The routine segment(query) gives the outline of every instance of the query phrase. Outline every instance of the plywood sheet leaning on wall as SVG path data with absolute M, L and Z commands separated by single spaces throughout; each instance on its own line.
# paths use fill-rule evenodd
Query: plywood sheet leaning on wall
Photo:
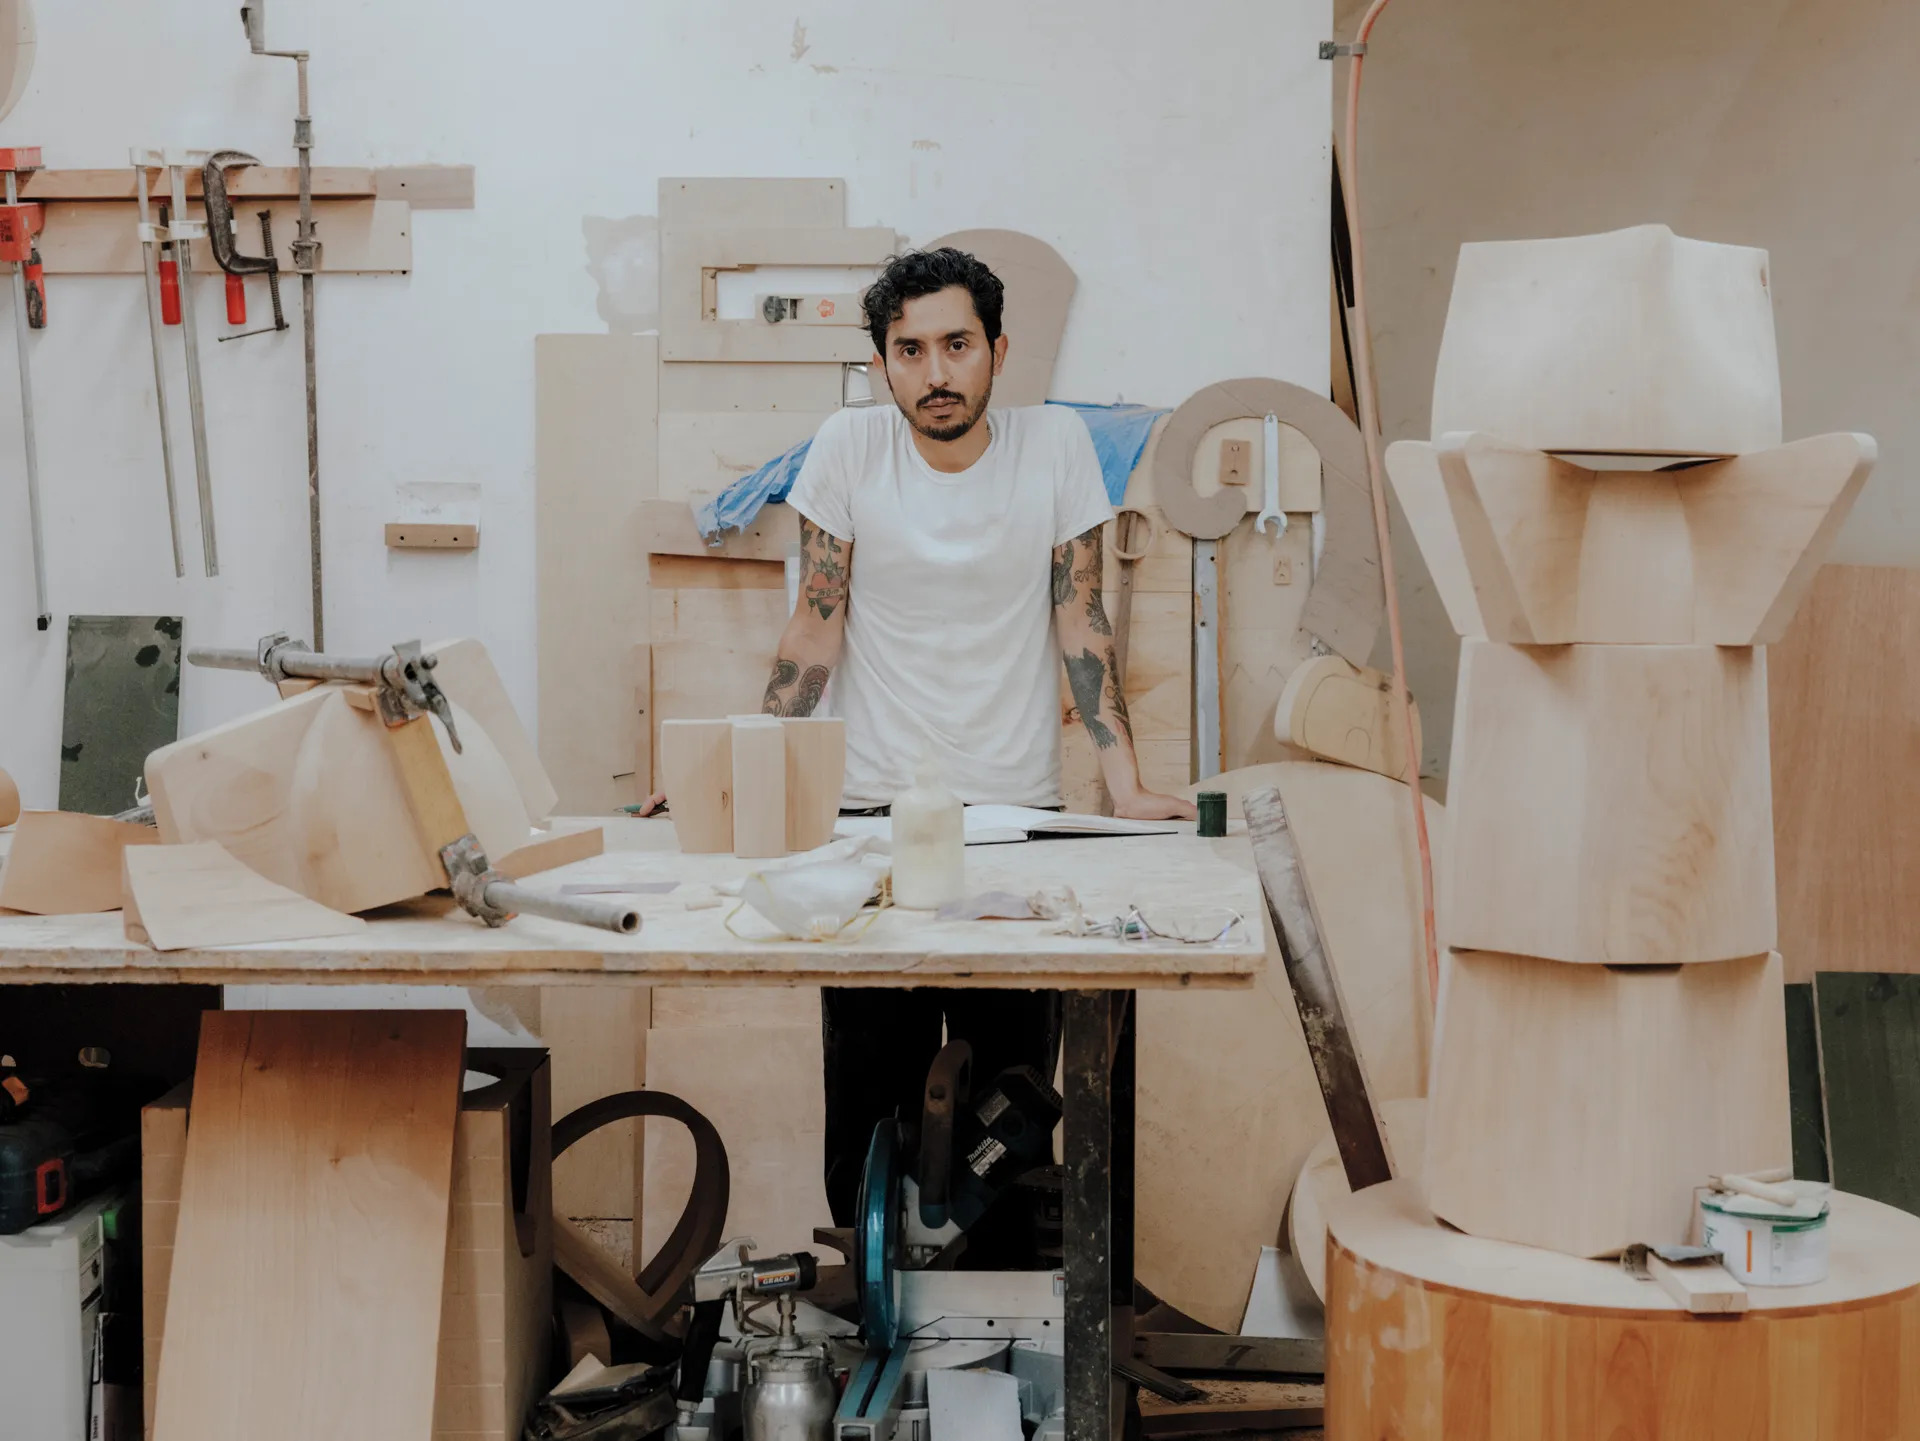
M 632 678 L 623 667 L 629 647 L 647 640 L 642 505 L 657 494 L 656 458 L 658 339 L 647 335 L 536 335 L 536 537 L 539 690 L 538 751 L 565 814 L 603 814 L 643 798 L 642 783 L 633 773 L 638 737 Z
M 1425 1190 L 1435 1214 L 1472 1235 L 1589 1256 L 1613 1254 L 1628 1244 L 1683 1244 L 1692 1221 L 1694 1188 L 1709 1174 L 1749 1173 L 1792 1164 L 1783 985 L 1779 955 L 1670 967 L 1584 966 L 1481 952 L 1451 951 L 1444 956 L 1436 1060 L 1428 1111 Z M 1454 834 L 1456 865 L 1465 840 Z
M 463 1075 L 465 1019 L 458 1011 L 408 1012 L 212 1012 L 203 1017 L 156 1399 L 155 1441 L 250 1441 L 267 1433 L 307 1441 L 353 1436 L 375 1441 L 419 1441 L 432 1431 L 447 1247 L 455 1127 Z
M 1197 1319 L 1226 1331 L 1238 1330 L 1262 1246 L 1277 1245 L 1288 1193 L 1310 1149 L 1331 1133 L 1293 999 L 1269 932 L 1267 967 L 1252 993 L 1139 995 L 1136 1265 L 1143 1284 Z M 1405 786 L 1369 772 L 1318 762 L 1288 762 L 1215 778 L 1221 789 L 1277 784 L 1302 855 L 1308 887 L 1378 1102 L 1423 1094 L 1429 1046 L 1418 862 Z M 1442 808 L 1427 801 L 1436 870 L 1444 875 Z M 1253 866 L 1243 837 L 1216 842 Z
M 1035 237 L 1008 230 L 981 229 L 954 232 L 925 243 L 924 250 L 952 247 L 973 255 L 987 265 L 1005 286 L 1005 315 L 1003 331 L 1009 341 L 1006 362 L 993 387 L 994 404 L 1011 407 L 1040 405 L 1051 397 L 1052 375 L 1077 282 L 1073 269 L 1051 245 Z M 885 401 L 883 385 L 875 398 Z
M 1450 779 L 1452 867 L 1442 942 L 1463 949 L 1495 950 L 1556 960 L 1633 965 L 1721 960 L 1770 951 L 1775 940 L 1765 652 L 1747 647 L 1609 645 L 1524 648 L 1468 639 L 1462 646 Z
M 712 1121 L 726 1144 L 732 1171 L 727 1235 L 753 1235 L 763 1255 L 815 1247 L 813 1228 L 831 1225 L 823 1177 L 825 1108 L 822 1086 L 822 1038 L 816 1005 L 810 1025 L 687 1025 L 653 1029 L 648 1036 L 647 1087 L 681 1097 Z M 682 1211 L 693 1180 L 694 1150 L 685 1130 L 665 1123 L 646 1128 L 643 1251 L 649 1256 L 659 1248 Z
M 1920 887 L 1912 883 L 1920 862 L 1920 703 L 1920 668 L 1909 659 L 1920 654 L 1920 569 L 1829 565 L 1822 568 L 1800 613 L 1768 656 L 1775 842 L 1780 941 L 1789 981 L 1810 981 L 1816 971 L 1920 972 Z

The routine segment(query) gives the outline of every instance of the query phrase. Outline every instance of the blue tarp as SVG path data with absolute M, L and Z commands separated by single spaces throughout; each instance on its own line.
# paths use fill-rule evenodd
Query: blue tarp
M 785 501 L 811 445 L 810 439 L 795 446 L 728 486 L 725 490 L 695 511 L 695 524 L 709 544 L 719 545 L 726 531 L 745 529 L 766 504 Z M 1104 405 L 1049 401 L 1076 411 L 1087 425 L 1101 467 L 1109 502 L 1117 507 L 1122 501 L 1128 480 L 1145 447 L 1154 421 L 1168 412 L 1164 409 L 1132 404 Z

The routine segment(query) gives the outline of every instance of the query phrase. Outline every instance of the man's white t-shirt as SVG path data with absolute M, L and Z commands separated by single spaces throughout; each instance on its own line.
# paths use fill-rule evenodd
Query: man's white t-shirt
M 1112 518 L 1101 470 L 1084 422 L 1070 408 L 1042 406 L 988 410 L 991 439 L 981 458 L 960 474 L 935 471 L 915 449 L 908 420 L 891 404 L 840 410 L 820 427 L 788 501 L 821 530 L 855 545 L 844 645 L 819 714 L 844 717 L 847 732 L 846 807 L 885 806 L 910 785 L 922 754 L 936 760 L 946 785 L 965 803 L 1060 804 L 1060 655 L 1052 624 L 1051 550 Z

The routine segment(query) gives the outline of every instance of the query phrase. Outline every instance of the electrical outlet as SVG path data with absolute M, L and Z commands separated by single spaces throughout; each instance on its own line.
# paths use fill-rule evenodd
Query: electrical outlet
M 1220 455 L 1219 482 L 1221 486 L 1244 486 L 1250 484 L 1251 443 L 1244 439 L 1230 439 L 1222 441 Z

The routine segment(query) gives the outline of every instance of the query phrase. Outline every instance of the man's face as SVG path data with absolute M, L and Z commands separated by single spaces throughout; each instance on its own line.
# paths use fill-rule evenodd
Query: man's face
M 1004 360 L 1008 339 L 1004 334 L 990 347 L 968 290 L 958 285 L 906 301 L 901 317 L 889 326 L 886 355 L 879 357 L 896 403 L 915 429 L 930 440 L 948 442 L 965 436 L 986 412 L 994 379 Z

